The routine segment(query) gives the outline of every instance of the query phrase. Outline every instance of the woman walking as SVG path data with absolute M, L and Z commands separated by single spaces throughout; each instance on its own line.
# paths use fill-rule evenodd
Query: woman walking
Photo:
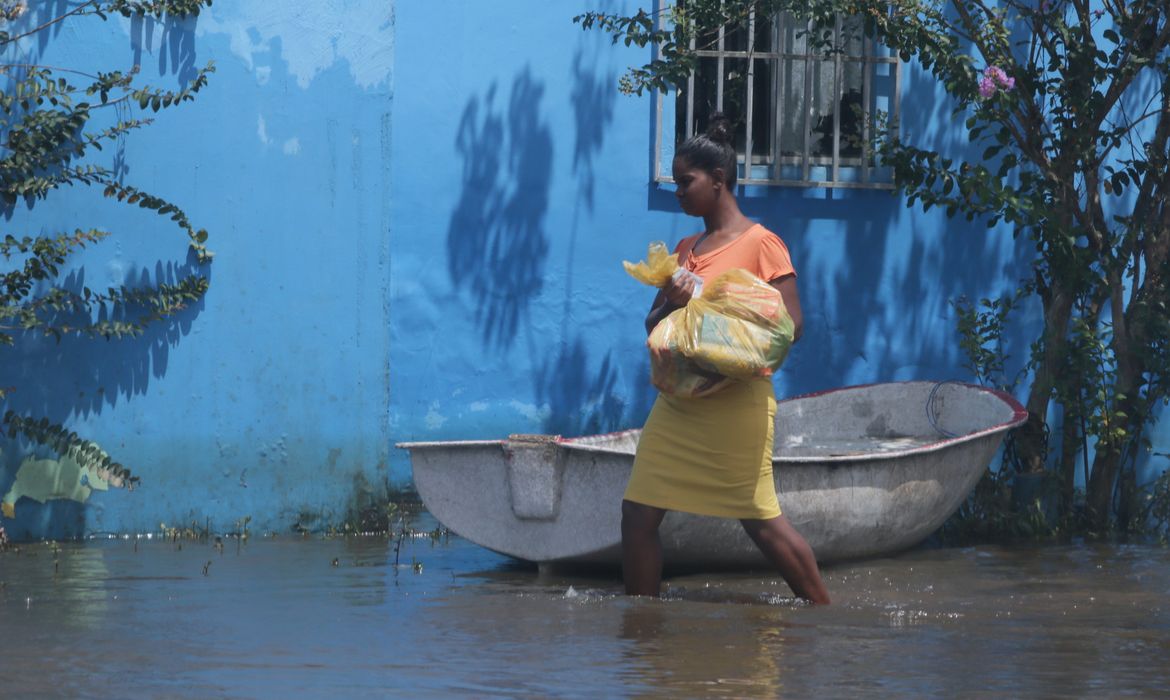
M 747 534 L 780 573 L 797 596 L 818 604 L 830 602 L 811 547 L 780 512 L 772 474 L 773 425 L 776 405 L 770 377 L 738 382 L 704 398 L 683 398 L 660 394 L 644 427 L 622 506 L 623 577 L 627 594 L 657 596 L 660 592 L 662 553 L 658 530 L 665 513 L 671 510 L 739 519 Z M 795 273 L 786 247 L 779 237 L 742 215 L 735 196 L 736 158 L 729 121 L 718 114 L 711 119 L 707 133 L 690 138 L 677 149 L 672 168 L 680 206 L 686 214 L 704 219 L 705 230 L 678 243 L 679 264 L 705 281 L 733 268 L 743 268 L 778 289 L 795 324 L 795 339 L 800 337 L 802 320 Z M 671 282 L 659 292 L 646 319 L 647 332 L 691 299 L 695 281 L 684 278 Z

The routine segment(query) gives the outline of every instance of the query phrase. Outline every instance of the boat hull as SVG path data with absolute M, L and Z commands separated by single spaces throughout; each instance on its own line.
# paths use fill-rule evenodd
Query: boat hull
M 956 383 L 908 382 L 846 388 L 778 402 L 773 466 L 777 493 L 783 512 L 807 540 L 822 563 L 891 554 L 919 544 L 955 512 L 987 468 L 1007 430 L 1023 421 L 1026 413 L 1012 397 L 977 386 Z M 429 512 L 455 533 L 485 547 L 516 558 L 543 563 L 580 563 L 614 565 L 620 563 L 620 506 L 640 432 L 632 431 L 564 440 L 555 436 L 514 436 L 508 440 L 405 443 L 399 446 L 410 450 L 416 488 Z M 664 558 L 669 565 L 683 567 L 753 568 L 767 564 L 736 520 L 670 512 L 660 527 Z

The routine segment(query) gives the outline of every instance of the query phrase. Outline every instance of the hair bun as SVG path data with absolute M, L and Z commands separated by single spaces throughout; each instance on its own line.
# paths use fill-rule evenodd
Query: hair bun
M 717 143 L 731 145 L 733 142 L 733 126 L 730 119 L 720 112 L 716 112 L 710 116 L 705 134 L 709 139 Z

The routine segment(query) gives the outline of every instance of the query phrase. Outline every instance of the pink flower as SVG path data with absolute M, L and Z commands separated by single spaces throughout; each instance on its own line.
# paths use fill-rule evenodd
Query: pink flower
M 979 94 L 983 99 L 987 99 L 993 96 L 996 91 L 996 86 L 993 80 L 988 77 L 984 77 L 979 82 L 979 86 L 978 88 Z
M 997 66 L 988 66 L 984 71 L 983 76 L 979 82 L 978 92 L 981 98 L 987 99 L 993 96 L 998 89 L 1009 90 L 1013 89 L 1015 85 L 1015 80 L 1007 75 L 1002 69 Z

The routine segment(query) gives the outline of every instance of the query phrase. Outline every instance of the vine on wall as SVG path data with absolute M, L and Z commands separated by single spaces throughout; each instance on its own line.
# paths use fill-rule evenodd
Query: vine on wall
M 153 123 L 152 117 L 114 119 L 112 125 L 92 128 L 91 123 L 110 123 L 100 118 L 122 104 L 155 113 L 193 100 L 215 69 L 210 62 L 180 89 L 168 90 L 141 83 L 137 66 L 107 71 L 85 67 L 48 66 L 21 57 L 28 40 L 59 30 L 61 24 L 116 16 L 178 21 L 198 15 L 212 0 L 92 0 L 50 16 L 31 17 L 25 2 L 0 2 L 0 199 L 8 210 L 20 203 L 35 208 L 64 187 L 98 187 L 108 198 L 155 213 L 183 234 L 200 267 L 171 284 L 159 281 L 144 286 L 97 289 L 66 284 L 61 275 L 70 256 L 117 233 L 81 225 L 69 231 L 32 235 L 26 232 L 3 232 L 0 244 L 0 359 L 26 339 L 47 336 L 60 341 L 66 337 L 104 338 L 109 341 L 140 336 L 150 325 L 165 320 L 203 298 L 208 288 L 206 269 L 214 255 L 206 246 L 208 231 L 196 227 L 177 204 L 125 183 L 114 170 L 91 161 L 96 152 Z M 27 415 L 8 409 L 0 419 L 0 426 L 12 440 L 19 438 L 49 448 L 114 486 L 131 488 L 140 480 L 95 443 L 42 416 Z M 0 387 L 0 403 L 22 387 Z

